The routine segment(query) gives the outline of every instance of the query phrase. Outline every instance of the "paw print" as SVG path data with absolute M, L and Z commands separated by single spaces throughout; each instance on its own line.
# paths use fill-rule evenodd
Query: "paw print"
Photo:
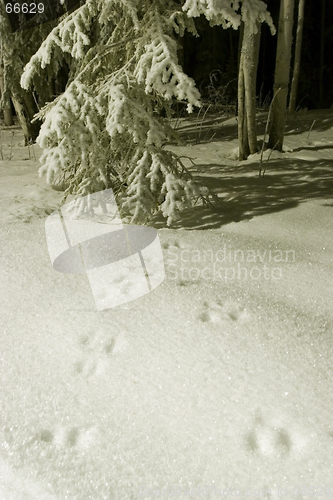
M 60 425 L 55 429 L 54 433 L 49 432 L 52 436 L 52 440 L 56 447 L 61 448 L 77 448 L 83 450 L 96 446 L 101 442 L 103 434 L 100 428 L 96 426 L 92 426 L 82 427 L 66 425 Z
M 85 334 L 79 340 L 79 347 L 83 354 L 80 360 L 77 361 L 74 365 L 74 375 L 82 375 L 87 378 L 93 376 L 99 375 L 106 370 L 114 355 L 115 355 L 126 350 L 128 346 L 128 342 L 123 335 L 109 337 L 105 332 L 98 331 L 97 333 Z
M 287 418 L 277 417 L 273 417 L 272 419 L 264 420 L 259 411 L 255 417 L 253 426 L 245 436 L 245 446 L 249 452 L 268 457 L 275 457 L 284 459 L 293 454 L 300 453 L 303 455 L 310 442 L 314 437 L 312 432 L 295 424 L 291 418 L 289 424 Z
M 205 310 L 201 315 L 199 319 L 203 322 L 220 323 L 231 322 L 241 322 L 247 319 L 248 315 L 246 309 L 241 307 L 237 302 L 227 301 L 224 303 L 220 301 L 215 302 L 213 301 L 207 301 L 203 303 Z

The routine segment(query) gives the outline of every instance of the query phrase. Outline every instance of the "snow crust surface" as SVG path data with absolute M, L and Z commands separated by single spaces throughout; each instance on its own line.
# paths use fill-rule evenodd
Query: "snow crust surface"
M 37 173 L 38 147 L 33 151 L 23 147 L 20 130 L 6 130 L 1 165 L 1 248 L 0 453 L 0 500 L 88 500 L 154 498 L 284 497 L 288 498 L 333 497 L 332 362 L 332 312 L 333 284 L 332 199 L 328 194 L 333 185 L 331 115 L 323 114 L 320 129 L 314 128 L 308 145 L 308 124 L 297 132 L 297 122 L 286 137 L 287 153 L 270 158 L 265 185 L 252 184 L 258 168 L 258 157 L 241 163 L 229 158 L 237 143 L 232 133 L 233 119 L 225 124 L 228 141 L 178 147 L 178 152 L 197 156 L 197 176 L 205 179 L 227 203 L 219 212 L 196 206 L 169 229 L 157 217 L 154 224 L 159 230 L 167 279 L 149 294 L 115 308 L 97 312 L 86 275 L 57 274 L 50 263 L 45 236 L 45 219 L 58 205 L 62 195 L 46 186 Z M 281 204 L 264 203 L 262 197 L 279 190 Z M 292 173 L 303 182 L 284 186 L 280 176 Z M 253 197 L 245 190 L 251 185 Z

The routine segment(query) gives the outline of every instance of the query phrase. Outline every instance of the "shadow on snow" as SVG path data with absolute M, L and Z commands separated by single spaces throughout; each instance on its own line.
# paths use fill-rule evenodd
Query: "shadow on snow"
M 207 229 L 218 228 L 231 222 L 237 222 L 250 219 L 254 217 L 295 207 L 306 200 L 318 198 L 332 198 L 333 190 L 333 160 L 324 160 L 324 159 L 308 161 L 293 158 L 271 160 L 266 167 L 265 177 L 258 178 L 258 163 L 246 163 L 236 166 L 226 166 L 214 164 L 197 166 L 201 172 L 192 172 L 196 180 L 207 187 L 224 202 L 220 205 L 215 203 L 216 207 L 198 205 L 181 212 L 179 220 L 172 223 L 171 228 L 196 229 Z M 157 228 L 166 227 L 166 223 L 161 214 L 157 214 L 151 224 Z M 333 207 L 332 203 L 329 199 L 325 206 Z
M 222 140 L 234 140 L 237 135 L 237 118 L 219 114 L 207 116 L 197 114 L 186 118 L 186 120 L 181 121 L 177 129 L 180 138 L 187 142 L 199 144 L 203 144 L 208 142 Z M 285 135 L 296 135 L 308 133 L 328 131 L 333 128 L 333 110 L 312 110 L 310 111 L 300 111 L 288 117 L 285 131 Z M 257 114 L 256 118 L 258 135 L 264 135 L 268 116 L 268 112 L 262 112 Z

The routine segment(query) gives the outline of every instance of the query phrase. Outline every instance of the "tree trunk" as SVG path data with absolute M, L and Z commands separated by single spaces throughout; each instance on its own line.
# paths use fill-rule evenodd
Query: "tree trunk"
M 4 103 L 3 108 L 4 118 L 4 122 L 5 126 L 10 126 L 14 124 L 13 119 L 10 102 L 8 101 Z M 2 57 L 0 53 L 0 89 L 1 97 L 3 96 L 4 92 L 4 79 L 3 66 Z
M 293 75 L 290 94 L 289 107 L 289 113 L 294 113 L 295 111 L 298 85 L 300 70 L 301 53 L 303 32 L 304 18 L 304 10 L 305 0 L 299 0 L 298 13 L 298 18 L 296 39 L 295 58 L 294 62 Z
M 257 153 L 256 113 L 256 82 L 259 52 L 260 32 L 261 25 L 258 23 L 256 27 L 257 32 L 252 32 L 252 25 L 249 23 L 245 23 L 239 68 L 238 93 L 238 122 L 239 144 L 239 159 L 243 160 L 247 158 L 249 154 Z
M 31 97 L 27 94 L 23 96 L 24 91 L 23 90 L 21 95 L 15 92 L 12 93 L 12 101 L 24 135 L 25 139 L 25 146 L 31 141 L 35 141 L 38 135 L 39 131 L 40 125 L 35 123 L 33 125 L 31 122 L 33 115 L 30 117 L 27 108 L 30 108 L 30 114 L 31 116 L 32 102 L 27 106 L 26 100 Z
M 239 153 L 239 160 L 241 161 L 247 158 L 249 154 L 248 140 L 247 135 L 246 110 L 245 109 L 245 88 L 244 81 L 243 60 L 243 56 L 241 53 L 239 65 L 238 86 L 238 131 Z
M 4 125 L 7 126 L 12 126 L 14 123 L 11 108 L 10 102 L 6 102 L 3 106 L 4 121 Z M 3 75 L 2 70 L 0 70 L 0 93 L 2 98 L 4 91 L 4 86 Z
M 7 126 L 12 126 L 14 123 L 11 107 L 9 102 L 8 104 L 4 105 L 3 109 L 4 117 L 4 125 Z
M 272 109 L 269 139 L 269 147 L 282 151 L 286 118 L 286 111 L 288 91 L 290 76 L 290 66 L 292 39 L 294 0 L 281 0 L 280 8 L 278 34 L 276 61 L 274 83 L 274 99 L 272 105 Z
M 256 27 L 257 31 L 256 33 L 249 31 L 248 23 L 245 23 L 243 47 L 244 53 L 243 65 L 245 90 L 245 107 L 246 107 L 248 142 L 251 155 L 257 152 L 256 114 L 256 83 L 259 54 L 260 36 L 261 24 L 257 23 Z

